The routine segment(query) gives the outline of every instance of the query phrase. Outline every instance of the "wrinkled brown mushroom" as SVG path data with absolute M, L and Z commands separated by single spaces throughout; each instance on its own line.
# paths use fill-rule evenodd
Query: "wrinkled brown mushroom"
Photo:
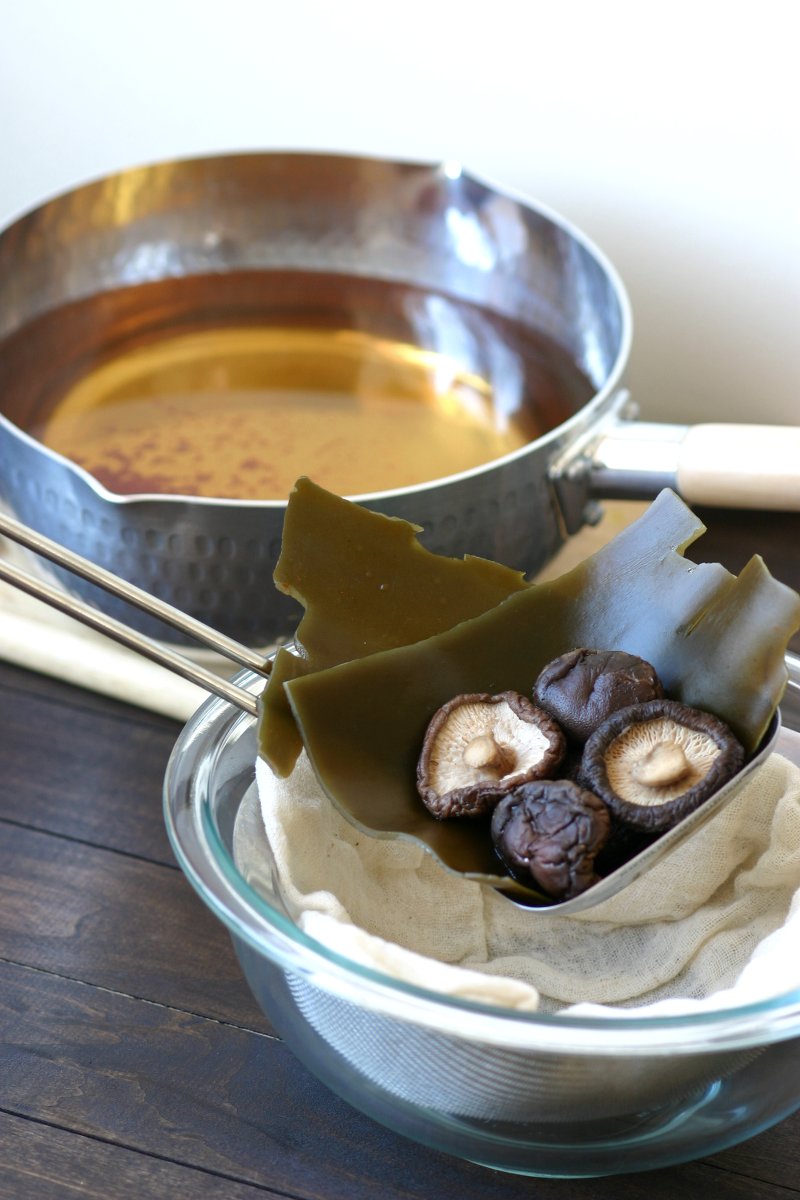
M 496 851 L 514 877 L 525 882 L 531 882 L 553 898 L 568 899 L 580 894 L 596 883 L 595 857 L 608 839 L 611 821 L 607 807 L 597 796 L 570 781 L 558 779 L 532 782 L 517 787 L 499 802 L 492 815 L 492 836 Z
M 671 828 L 706 800 L 741 768 L 745 752 L 728 727 L 715 716 L 670 700 L 655 700 L 615 712 L 586 742 L 580 770 L 580 781 L 603 799 L 616 819 L 636 829 L 655 832 Z
M 546 665 L 538 676 L 533 688 L 533 701 L 551 714 L 564 730 L 570 740 L 582 744 L 598 726 L 617 710 L 664 696 L 663 687 L 653 666 L 640 657 L 621 650 L 605 650 L 577 648 L 559 656 Z
M 482 693 L 457 696 L 437 711 L 428 726 L 417 768 L 417 790 L 427 808 L 437 818 L 462 817 L 480 817 L 491 811 L 498 799 L 519 783 L 552 775 L 564 755 L 566 742 L 563 734 L 551 717 L 525 697 L 515 692 L 504 692 L 495 695 Z

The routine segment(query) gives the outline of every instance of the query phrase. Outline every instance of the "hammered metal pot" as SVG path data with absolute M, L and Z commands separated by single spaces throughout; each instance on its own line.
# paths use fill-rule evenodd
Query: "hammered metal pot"
M 169 314 L 135 311 L 142 284 L 197 276 L 219 282 L 277 270 L 344 274 L 414 286 L 517 322 L 563 347 L 596 389 L 590 401 L 545 435 L 487 465 L 421 485 L 355 497 L 368 506 L 424 526 L 423 543 L 437 553 L 483 555 L 534 574 L 554 555 L 566 536 L 597 515 L 594 495 L 653 495 L 664 485 L 679 486 L 674 450 L 686 440 L 686 427 L 648 426 L 626 420 L 627 398 L 620 385 L 631 342 L 631 318 L 624 288 L 609 262 L 578 230 L 550 211 L 502 191 L 456 167 L 323 154 L 253 153 L 163 163 L 122 172 L 61 195 L 17 220 L 0 238 L 0 495 L 15 516 L 41 532 L 248 645 L 268 646 L 291 636 L 299 610 L 271 586 L 270 575 L 279 550 L 285 500 L 239 501 L 165 495 L 118 495 L 25 432 L 37 389 L 16 387 L 12 371 L 2 372 L 5 348 L 42 318 L 75 300 L 112 294 L 128 323 L 155 335 Z M 169 641 L 177 635 L 79 580 L 64 575 L 63 584 L 142 630 Z M 410 322 L 415 340 L 423 349 L 440 349 L 441 325 L 427 318 Z M 462 366 L 486 374 L 486 345 L 465 336 Z M 239 312 L 247 298 L 220 285 L 220 302 Z M 774 494 L 755 503 L 785 508 L 786 482 L 782 477 Z M 69 373 L 69 331 L 65 331 L 63 372 Z M 794 461 L 790 481 L 800 505 Z

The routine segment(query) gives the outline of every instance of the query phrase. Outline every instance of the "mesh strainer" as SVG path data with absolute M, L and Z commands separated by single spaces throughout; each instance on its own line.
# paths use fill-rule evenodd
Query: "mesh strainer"
M 644 1169 L 697 1157 L 747 1137 L 800 1106 L 800 1026 L 800 994 L 794 993 L 745 1007 L 672 1018 L 597 1018 L 518 1012 L 442 996 L 392 979 L 345 959 L 310 939 L 294 922 L 284 906 L 266 842 L 251 861 L 234 862 L 234 835 L 255 812 L 253 774 L 256 746 L 252 719 L 216 699 L 203 707 L 184 730 L 172 757 L 165 784 L 167 825 L 180 864 L 209 907 L 227 924 L 250 985 L 265 1014 L 293 1051 L 323 1082 L 375 1119 L 419 1141 L 487 1165 L 537 1175 L 592 1175 Z M 800 682 L 798 663 L 789 661 L 792 682 L 784 720 L 798 726 L 792 697 Z

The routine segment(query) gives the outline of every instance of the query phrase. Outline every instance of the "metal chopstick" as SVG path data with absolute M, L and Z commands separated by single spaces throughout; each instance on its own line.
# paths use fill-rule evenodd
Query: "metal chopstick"
M 0 558 L 0 578 L 32 596 L 54 607 L 224 699 L 254 716 L 258 714 L 257 698 L 254 694 L 202 667 L 169 648 L 150 639 L 81 600 L 65 592 L 59 587 L 37 578 L 23 569 Z
M 266 674 L 264 657 L 256 652 L 105 569 L 32 529 L 8 515 L 0 512 L 0 532 L 14 541 L 106 590 L 145 612 L 156 617 L 228 658 L 261 674 Z

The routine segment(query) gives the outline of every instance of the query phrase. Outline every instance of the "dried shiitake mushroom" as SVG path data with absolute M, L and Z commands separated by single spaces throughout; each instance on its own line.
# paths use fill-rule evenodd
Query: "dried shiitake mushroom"
M 728 727 L 715 716 L 664 698 L 618 711 L 599 727 L 585 745 L 579 777 L 582 783 L 603 799 L 616 819 L 636 829 L 654 832 L 670 829 L 712 795 L 739 770 L 744 760 L 744 750 Z
M 492 695 L 484 693 L 460 695 L 443 705 L 435 714 L 428 726 L 417 768 L 417 790 L 427 808 L 437 818 L 482 816 L 490 811 L 498 799 L 519 783 L 553 774 L 562 759 L 566 743 L 563 733 L 549 715 L 519 693 L 508 691 Z
M 640 657 L 621 650 L 605 650 L 577 648 L 559 656 L 546 665 L 540 673 L 533 687 L 533 700 L 551 714 L 572 741 L 582 743 L 616 710 L 664 696 L 663 686 L 653 666 Z
M 493 813 L 491 828 L 495 849 L 513 876 L 522 881 L 531 881 L 553 898 L 568 899 L 580 894 L 598 881 L 593 861 L 609 835 L 611 821 L 608 809 L 597 796 L 568 780 L 540 780 L 517 787 L 499 802 Z

